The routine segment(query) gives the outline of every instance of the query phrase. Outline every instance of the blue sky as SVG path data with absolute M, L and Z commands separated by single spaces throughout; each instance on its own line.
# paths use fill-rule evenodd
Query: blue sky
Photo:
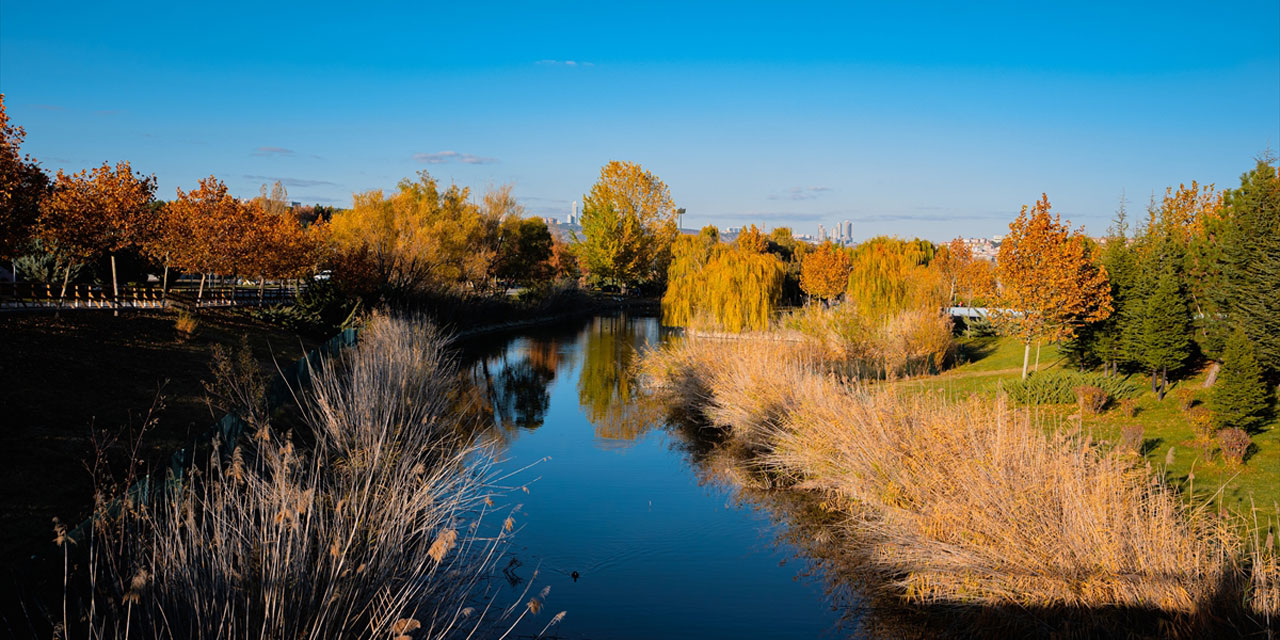
M 612 158 L 638 162 L 665 179 L 690 225 L 759 223 L 813 233 L 817 224 L 853 220 L 856 238 L 887 234 L 933 239 L 1001 233 L 1020 207 L 1047 192 L 1056 210 L 1093 233 L 1103 233 L 1123 191 L 1139 213 L 1154 190 L 1193 180 L 1233 186 L 1262 150 L 1280 148 L 1280 2 L 1118 4 L 995 2 L 837 4 L 815 3 L 346 3 L 64 3 L 0 0 L 0 85 L 12 119 L 29 131 L 25 148 L 49 168 L 74 170 L 122 158 L 158 177 L 162 199 L 212 173 L 239 195 L 254 195 L 262 183 L 281 178 L 294 200 L 345 205 L 353 192 L 388 187 L 424 168 L 442 180 L 475 188 L 510 182 L 529 212 L 563 218 Z

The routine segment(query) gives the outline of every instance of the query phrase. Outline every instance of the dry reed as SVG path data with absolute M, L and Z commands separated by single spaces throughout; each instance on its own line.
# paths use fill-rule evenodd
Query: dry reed
M 1134 467 L 1132 456 L 1097 445 L 1080 433 L 1051 434 L 1025 410 L 1015 410 L 1001 401 L 898 395 L 890 387 L 853 385 L 826 372 L 806 354 L 766 342 L 725 344 L 687 339 L 652 354 L 643 368 L 669 403 L 700 407 L 704 417 L 758 454 L 756 464 L 774 476 L 788 476 L 804 487 L 828 490 L 846 504 L 861 538 L 874 546 L 875 565 L 909 597 L 917 601 L 1079 607 L 1127 606 L 1193 613 L 1209 606 L 1232 565 L 1238 545 L 1218 518 L 1188 509 L 1151 472 Z
M 414 630 L 414 638 L 442 638 L 490 627 L 513 610 L 494 608 L 486 580 L 508 537 L 501 527 L 484 525 L 493 502 L 487 453 L 462 434 L 450 398 L 456 376 L 442 334 L 426 323 L 376 316 L 362 334 L 360 345 L 315 368 L 311 391 L 301 398 L 302 415 L 315 443 L 304 449 L 264 424 L 226 455 L 215 455 L 195 480 L 176 482 L 154 500 L 129 503 L 118 516 L 101 516 L 90 543 L 91 591 L 82 608 L 86 637 L 289 638 L 393 637 Z

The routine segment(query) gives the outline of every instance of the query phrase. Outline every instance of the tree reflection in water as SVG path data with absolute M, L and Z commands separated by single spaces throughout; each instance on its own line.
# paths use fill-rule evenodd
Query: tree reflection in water
M 473 347 L 474 364 L 470 372 L 473 383 L 474 394 L 487 423 L 496 427 L 494 435 L 503 441 L 509 441 L 521 430 L 534 430 L 542 426 L 550 403 L 548 387 L 568 361 L 563 353 L 571 344 L 572 338 L 566 340 L 556 334 L 523 338 L 511 343 L 500 343 L 499 348 L 489 350 Z
M 579 401 L 595 428 L 596 438 L 619 443 L 632 442 L 661 421 L 663 410 L 638 391 L 635 369 L 644 350 L 659 345 L 659 326 L 656 318 L 630 319 L 625 315 L 610 317 L 597 317 L 584 332 L 583 361 L 578 383 Z

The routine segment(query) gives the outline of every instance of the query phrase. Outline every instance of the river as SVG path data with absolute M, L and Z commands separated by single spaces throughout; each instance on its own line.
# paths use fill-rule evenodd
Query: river
M 548 636 L 578 639 L 729 638 L 829 638 L 861 635 L 858 597 L 836 588 L 814 560 L 793 543 L 798 529 L 771 500 L 745 494 L 707 469 L 685 431 L 666 425 L 647 404 L 639 402 L 636 381 L 628 374 L 640 353 L 667 338 L 655 317 L 600 316 L 559 327 L 529 330 L 518 335 L 471 341 L 467 346 L 470 369 L 491 405 L 503 469 L 529 468 L 517 474 L 512 500 L 520 504 L 514 545 L 498 565 L 512 600 L 533 580 L 532 595 L 550 586 L 543 611 L 516 629 L 516 637 L 534 637 L 557 611 L 568 612 Z

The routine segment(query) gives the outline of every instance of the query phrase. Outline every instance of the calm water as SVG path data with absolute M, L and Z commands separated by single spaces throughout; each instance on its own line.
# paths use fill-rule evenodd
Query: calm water
M 531 332 L 514 339 L 473 345 L 474 373 L 495 409 L 496 432 L 504 442 L 504 470 L 534 465 L 517 476 L 516 485 L 528 484 L 529 494 L 518 491 L 513 499 L 522 505 L 515 545 L 500 565 L 515 597 L 537 570 L 532 593 L 551 586 L 543 613 L 516 631 L 520 637 L 531 637 L 558 611 L 568 611 L 562 623 L 552 631 L 556 637 L 605 639 L 700 638 L 839 638 L 859 633 L 849 607 L 824 592 L 824 579 L 787 539 L 788 523 L 764 503 L 742 498 L 728 483 L 707 481 L 710 474 L 689 454 L 690 444 L 679 430 L 667 428 L 637 398 L 635 383 L 625 373 L 640 352 L 663 340 L 656 318 L 600 317 L 569 327 Z

